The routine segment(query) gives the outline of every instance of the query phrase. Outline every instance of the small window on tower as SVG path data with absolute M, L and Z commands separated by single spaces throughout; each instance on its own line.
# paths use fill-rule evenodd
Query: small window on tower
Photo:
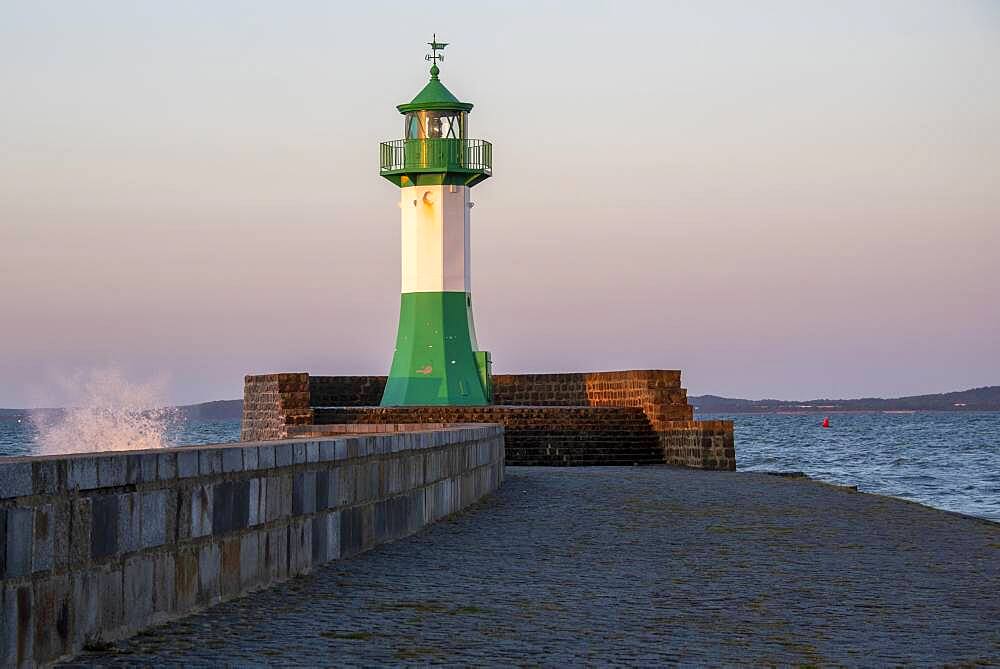
M 421 121 L 417 114 L 411 114 L 413 113 L 407 115 L 407 126 L 406 139 L 418 139 L 422 137 L 421 128 Z
M 443 137 L 442 130 L 442 117 L 436 113 L 428 112 L 426 118 L 426 122 L 425 126 L 426 130 L 426 138 L 435 139 Z
M 465 112 L 445 111 L 441 112 L 431 111 L 420 111 L 406 114 L 406 139 L 461 139 L 465 137 L 466 116 Z
M 441 116 L 441 127 L 442 137 L 457 139 L 461 136 L 459 121 L 457 115 Z

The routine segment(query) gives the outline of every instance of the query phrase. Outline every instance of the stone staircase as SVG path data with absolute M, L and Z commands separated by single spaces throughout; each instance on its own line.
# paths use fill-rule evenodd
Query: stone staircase
M 314 407 L 316 425 L 368 423 L 499 423 L 505 427 L 506 464 L 515 466 L 522 465 L 569 466 L 662 464 L 665 460 L 658 439 L 642 409 L 629 407 L 513 406 L 487 406 L 483 407 Z

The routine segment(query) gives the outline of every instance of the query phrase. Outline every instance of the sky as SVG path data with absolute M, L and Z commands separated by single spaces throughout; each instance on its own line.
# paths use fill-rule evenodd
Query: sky
M 378 176 L 378 142 L 403 136 L 396 105 L 412 98 L 427 81 L 426 44 L 434 33 L 448 43 L 440 77 L 459 98 L 474 103 L 469 134 L 494 143 L 494 176 L 473 190 L 472 275 L 477 335 L 499 373 L 657 368 L 682 369 L 689 393 L 790 399 L 907 395 L 1000 384 L 1000 3 L 990 0 L 595 2 L 358 3 L 173 0 L 169 2 L 0 0 L 0 407 L 51 405 L 61 380 L 91 369 L 115 368 L 137 382 L 166 378 L 170 401 L 181 403 L 240 397 L 246 373 L 385 374 L 391 361 L 399 304 L 399 221 L 397 188 Z

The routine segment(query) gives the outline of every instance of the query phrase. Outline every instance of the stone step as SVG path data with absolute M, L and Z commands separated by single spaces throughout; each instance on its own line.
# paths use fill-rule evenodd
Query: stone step
M 316 424 L 372 423 L 420 423 L 477 422 L 498 423 L 505 425 L 506 462 L 510 465 L 571 466 L 662 464 L 663 457 L 658 438 L 641 408 L 634 407 L 455 407 L 315 408 Z
M 626 450 L 618 451 L 595 451 L 560 449 L 554 449 L 549 451 L 509 449 L 507 453 L 508 457 L 565 457 L 607 458 L 624 457 L 633 458 L 637 457 L 662 459 L 662 452 L 645 450 L 639 451 Z
M 556 444 L 566 444 L 570 445 L 589 444 L 608 446 L 640 445 L 644 447 L 654 447 L 659 444 L 655 436 L 645 437 L 645 436 L 626 439 L 618 437 L 604 437 L 593 435 L 588 437 L 568 438 L 550 435 L 528 438 L 524 438 L 517 435 L 506 434 L 506 443 L 510 446 Z
M 572 441 L 589 440 L 614 441 L 630 441 L 657 440 L 657 435 L 650 430 L 625 432 L 619 431 L 611 431 L 607 432 L 598 430 L 578 431 L 554 431 L 526 433 L 519 431 L 505 428 L 505 435 L 510 439 L 524 440 L 551 439 Z
M 619 436 L 603 437 L 596 435 L 566 438 L 554 435 L 541 436 L 530 438 L 522 438 L 517 435 L 506 434 L 506 443 L 510 445 L 531 444 L 547 444 L 564 443 L 569 445 L 590 443 L 614 447 L 627 444 L 634 444 L 646 447 L 653 447 L 659 444 L 655 437 L 640 436 L 628 438 L 623 438 Z
M 645 465 L 664 464 L 663 459 L 639 458 L 584 458 L 525 458 L 514 461 L 507 461 L 507 466 L 531 466 L 552 464 L 553 465 L 582 465 L 587 464 L 626 465 L 641 464 Z
M 530 453 L 511 451 L 506 454 L 507 460 L 552 459 L 576 458 L 609 460 L 620 459 L 638 459 L 662 462 L 663 457 L 661 453 L 641 452 L 623 452 L 595 453 L 564 451 L 545 453 L 547 452 L 534 452 Z

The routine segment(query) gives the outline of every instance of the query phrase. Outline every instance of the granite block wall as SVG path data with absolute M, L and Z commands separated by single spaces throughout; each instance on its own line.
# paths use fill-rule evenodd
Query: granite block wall
M 89 643 L 108 641 L 311 570 L 313 567 L 407 535 L 482 498 L 502 484 L 504 463 L 502 427 L 465 425 L 434 429 L 414 425 L 398 430 L 298 440 L 55 457 L 0 458 L 0 666 L 34 666 L 70 656 Z

